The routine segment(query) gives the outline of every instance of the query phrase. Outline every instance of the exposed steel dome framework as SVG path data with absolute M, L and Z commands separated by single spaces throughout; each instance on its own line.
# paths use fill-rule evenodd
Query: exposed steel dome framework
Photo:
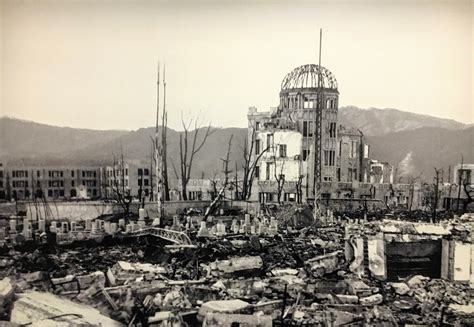
M 281 86 L 281 90 L 285 90 L 307 88 L 318 88 L 318 80 L 320 75 L 322 80 L 321 87 L 327 89 L 331 89 L 338 90 L 337 81 L 334 75 L 329 70 L 324 67 L 314 64 L 308 64 L 296 68 L 286 75 L 282 82 Z

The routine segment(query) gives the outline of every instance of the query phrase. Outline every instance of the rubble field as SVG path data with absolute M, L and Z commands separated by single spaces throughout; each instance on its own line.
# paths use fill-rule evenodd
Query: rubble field
M 474 217 L 464 217 L 464 221 L 446 220 L 444 224 L 449 227 L 449 237 L 443 232 L 421 232 L 425 225 L 407 225 L 403 223 L 350 219 L 317 224 L 287 224 L 293 219 L 286 213 L 277 218 L 279 228 L 270 234 L 260 227 L 239 229 L 224 227 L 213 228 L 203 232 L 209 223 L 200 222 L 201 228 L 173 222 L 174 228 L 187 232 L 192 242 L 192 246 L 178 246 L 149 235 L 140 236 L 117 243 L 75 246 L 40 245 L 29 251 L 12 247 L 3 249 L 0 258 L 0 326 L 37 325 L 172 326 L 474 326 L 472 283 L 439 277 L 435 278 L 414 273 L 387 280 L 387 269 L 363 252 L 358 263 L 358 248 L 349 246 L 357 235 L 391 235 L 392 239 L 420 234 L 431 239 L 438 233 L 448 240 L 471 242 L 470 227 Z

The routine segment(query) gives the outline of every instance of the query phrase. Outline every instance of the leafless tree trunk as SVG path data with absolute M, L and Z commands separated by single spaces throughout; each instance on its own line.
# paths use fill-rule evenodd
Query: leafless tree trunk
M 275 158 L 274 159 L 274 176 L 277 183 L 277 200 L 280 205 L 281 203 L 281 197 L 283 192 L 285 180 L 285 175 L 283 174 L 284 168 L 284 161 L 282 161 L 281 167 L 279 173 L 277 173 L 277 162 Z
M 256 134 L 254 128 L 252 131 L 251 141 L 249 142 L 247 137 L 244 144 L 243 149 L 244 162 L 242 166 L 243 170 L 242 193 L 242 200 L 248 200 L 251 196 L 252 189 L 253 183 L 255 176 L 255 171 L 257 166 L 260 159 L 263 155 L 269 149 L 268 147 L 258 153 L 255 154 L 256 156 L 255 160 L 252 161 L 255 143 L 256 141 Z M 251 144 L 249 148 L 249 143 Z
M 211 197 L 214 198 L 218 193 L 218 191 L 217 186 L 219 181 L 217 177 L 217 175 L 218 175 L 216 171 L 214 171 L 212 178 L 209 179 L 210 182 L 212 187 L 212 192 Z
M 213 134 L 215 130 L 211 130 L 211 125 L 209 124 L 204 133 L 203 137 L 198 142 L 198 139 L 201 133 L 202 129 L 198 122 L 198 116 L 194 123 L 194 133 L 191 137 L 189 130 L 193 120 L 190 120 L 187 126 L 182 118 L 182 125 L 184 130 L 184 134 L 180 134 L 180 141 L 179 145 L 180 151 L 179 174 L 174 163 L 172 162 L 173 169 L 177 179 L 181 179 L 181 191 L 183 200 L 187 200 L 187 185 L 191 176 L 194 158 L 197 153 L 202 149 L 209 136 Z
M 162 136 L 161 140 L 162 154 L 162 159 L 163 191 L 164 201 L 170 201 L 169 187 L 167 157 L 167 118 L 168 113 L 166 109 L 166 81 L 165 74 L 163 78 L 164 86 L 164 100 L 162 116 Z
M 114 155 L 113 168 L 113 185 L 112 189 L 116 199 L 123 209 L 124 213 L 129 216 L 130 210 L 130 205 L 132 202 L 133 198 L 128 187 L 125 184 L 126 180 L 125 175 L 126 177 L 126 171 L 124 159 L 122 151 L 120 159 L 118 163 Z
M 462 179 L 462 173 L 460 174 L 459 171 L 460 169 L 462 171 L 463 167 L 463 156 L 461 156 L 461 166 L 459 170 L 458 169 L 458 191 L 457 198 L 456 211 L 459 211 L 459 207 L 461 191 Z
M 298 180 L 296 184 L 296 189 L 297 203 L 300 204 L 302 203 L 303 193 L 302 187 L 304 175 L 299 175 Z
M 229 165 L 231 149 L 233 135 L 229 138 L 228 145 L 227 154 L 225 159 L 221 159 L 223 162 L 224 170 L 223 170 L 225 178 L 224 177 L 224 182 L 216 196 L 209 206 L 206 210 L 205 214 L 205 218 L 206 218 L 214 211 L 217 206 L 219 202 L 223 197 L 228 184 L 229 177 L 228 177 L 230 172 L 228 167 Z
M 437 210 L 439 194 L 439 189 L 440 175 L 443 171 L 443 169 L 434 168 L 436 177 L 435 178 L 434 183 L 434 187 L 435 191 L 434 198 L 433 210 L 432 217 L 434 223 L 438 222 L 437 221 Z

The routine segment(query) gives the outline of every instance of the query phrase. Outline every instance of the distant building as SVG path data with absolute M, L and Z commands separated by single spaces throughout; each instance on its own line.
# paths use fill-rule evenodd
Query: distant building
M 461 184 L 461 185 L 465 183 L 469 185 L 470 185 L 474 184 L 474 164 L 459 164 L 454 167 L 453 175 L 454 173 L 453 179 L 453 183 L 456 184 Z
M 120 161 L 111 166 L 100 167 L 100 172 L 101 178 L 103 182 L 101 185 L 102 193 L 102 197 L 106 199 L 114 199 L 117 197 L 118 193 L 123 194 L 130 192 L 129 171 L 129 166 L 127 162 L 122 163 Z
M 369 182 L 372 183 L 393 183 L 393 166 L 391 165 L 387 162 L 380 162 L 376 160 L 370 160 L 369 163 L 370 170 L 369 171 Z
M 72 199 L 95 199 L 101 197 L 101 180 L 99 167 L 85 167 L 47 166 L 42 167 L 32 166 L 2 167 L 3 188 L 0 187 L 0 198 L 8 200 L 21 200 L 38 198 L 61 199 L 59 200 Z

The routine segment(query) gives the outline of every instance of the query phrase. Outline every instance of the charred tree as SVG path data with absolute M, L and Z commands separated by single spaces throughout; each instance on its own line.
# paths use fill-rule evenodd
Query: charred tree
M 270 148 L 266 148 L 261 151 L 255 146 L 256 142 L 256 136 L 255 129 L 252 129 L 252 133 L 250 143 L 246 137 L 243 149 L 243 153 L 244 161 L 242 166 L 243 170 L 242 191 L 242 200 L 248 200 L 251 196 L 252 188 L 255 175 L 256 168 L 260 159 L 263 155 Z M 252 159 L 255 157 L 254 161 Z
M 162 135 L 161 139 L 162 159 L 161 157 L 162 163 L 162 175 L 163 191 L 162 189 L 164 199 L 162 200 L 169 201 L 170 199 L 169 186 L 168 173 L 167 150 L 167 123 L 168 113 L 166 107 L 166 75 L 165 77 L 166 71 L 164 70 L 163 82 L 164 86 L 163 110 L 162 115 Z
M 277 162 L 274 156 L 274 174 L 275 180 L 277 183 L 277 200 L 279 204 L 282 204 L 281 197 L 283 192 L 285 181 L 285 175 L 283 174 L 284 168 L 284 162 L 283 160 L 279 171 L 277 174 Z
M 223 197 L 229 181 L 229 173 L 232 171 L 229 171 L 229 165 L 231 149 L 233 135 L 231 135 L 229 139 L 228 144 L 227 154 L 225 159 L 221 159 L 223 162 L 223 164 L 224 182 L 216 196 L 206 210 L 205 214 L 205 218 L 207 218 L 217 207 L 219 203 Z
M 195 119 L 194 126 L 194 130 L 191 134 L 189 130 L 193 120 L 190 120 L 187 126 L 182 118 L 182 124 L 184 131 L 180 136 L 179 143 L 179 173 L 173 161 L 172 164 L 175 175 L 177 179 L 180 179 L 181 185 L 181 192 L 182 200 L 187 200 L 187 185 L 191 176 L 195 156 L 202 148 L 206 142 L 209 136 L 213 134 L 215 130 L 211 130 L 211 126 L 210 124 L 204 129 L 198 124 L 198 118 Z M 204 133 L 202 137 L 201 136 L 203 129 Z
M 114 194 L 114 197 L 123 209 L 124 213 L 128 216 L 130 212 L 130 206 L 133 200 L 130 190 L 126 184 L 126 175 L 127 170 L 125 166 L 124 157 L 122 152 L 119 162 L 114 155 L 113 168 L 113 181 L 112 190 Z

